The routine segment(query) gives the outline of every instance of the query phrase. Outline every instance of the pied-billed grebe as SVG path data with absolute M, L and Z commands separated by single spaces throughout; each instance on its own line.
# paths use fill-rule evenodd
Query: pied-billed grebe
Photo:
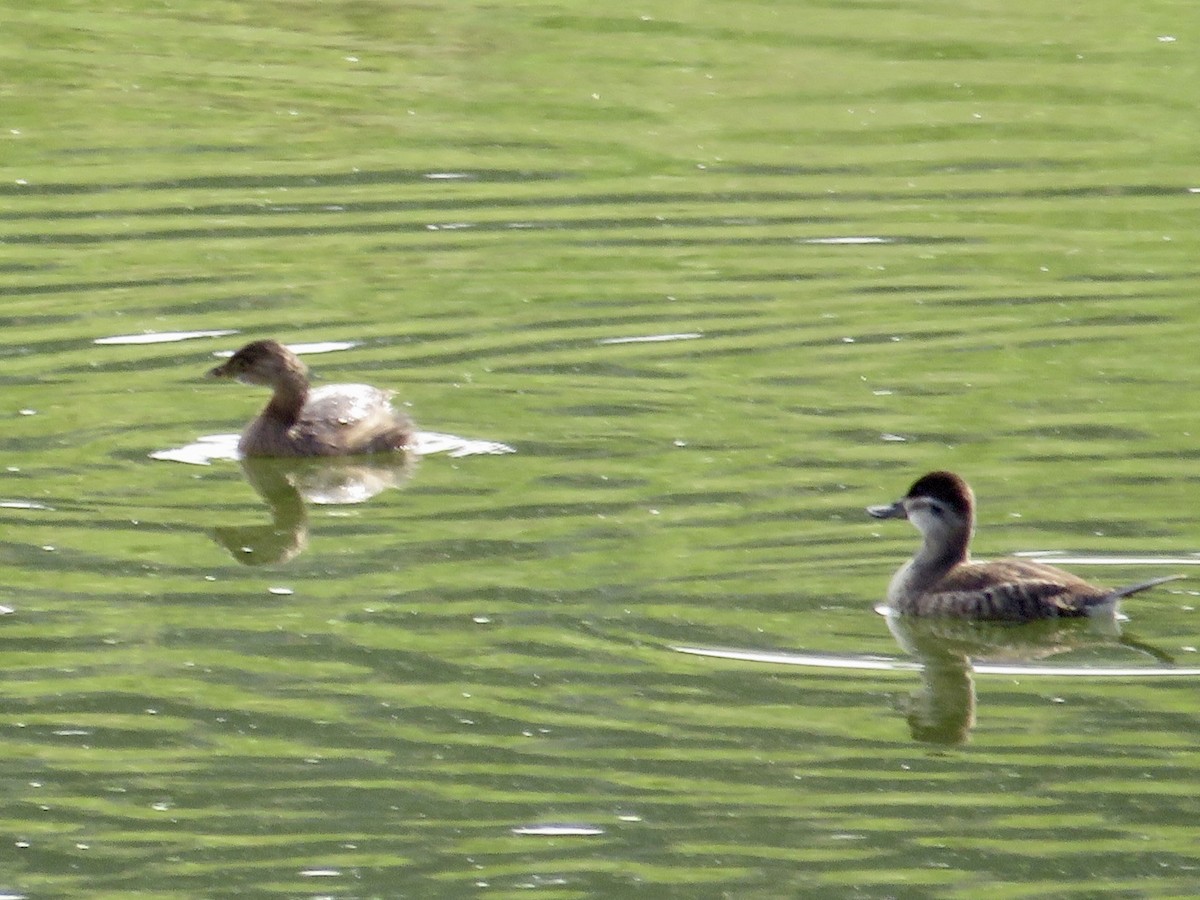
M 413 426 L 408 417 L 391 406 L 390 393 L 367 385 L 355 384 L 328 385 L 310 391 L 306 365 L 291 351 L 275 340 L 259 340 L 245 345 L 224 363 L 209 371 L 209 377 L 234 378 L 244 383 L 272 387 L 274 394 L 259 416 L 246 427 L 239 442 L 239 449 L 244 456 L 304 457 L 337 456 L 405 450 L 413 438 Z
M 951 472 L 932 472 L 915 481 L 906 496 L 892 504 L 868 507 L 866 512 L 877 518 L 906 518 L 922 533 L 923 543 L 913 558 L 896 572 L 888 588 L 887 603 L 897 612 L 916 615 L 945 615 L 979 619 L 1021 621 L 1099 614 L 1112 614 L 1119 599 L 1180 576 L 1161 577 L 1118 589 L 1100 588 L 1056 567 L 1028 560 L 1009 558 L 982 563 L 969 560 L 969 546 L 974 524 L 974 495 L 965 481 Z

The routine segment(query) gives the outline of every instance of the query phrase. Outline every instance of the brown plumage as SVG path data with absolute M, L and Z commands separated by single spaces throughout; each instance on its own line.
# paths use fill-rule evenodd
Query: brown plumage
M 972 562 L 968 553 L 974 525 L 974 494 L 964 480 L 951 472 L 932 472 L 915 481 L 906 496 L 892 504 L 868 507 L 866 512 L 877 518 L 907 518 L 922 533 L 921 549 L 891 578 L 886 602 L 899 613 L 918 615 L 940 615 L 979 619 L 1022 621 L 1063 617 L 1077 617 L 1099 613 L 1112 614 L 1119 599 L 1180 576 L 1160 577 L 1118 589 L 1099 588 L 1072 574 L 1043 563 L 1011 558 L 987 562 Z
M 259 340 L 245 345 L 224 363 L 208 371 L 209 377 L 234 378 L 244 383 L 268 386 L 274 391 L 265 409 L 243 430 L 238 449 L 246 456 L 308 457 L 355 455 L 407 449 L 413 437 L 413 426 L 408 417 L 390 406 L 391 393 L 363 384 L 330 384 L 310 391 L 307 367 L 292 351 L 274 340 Z

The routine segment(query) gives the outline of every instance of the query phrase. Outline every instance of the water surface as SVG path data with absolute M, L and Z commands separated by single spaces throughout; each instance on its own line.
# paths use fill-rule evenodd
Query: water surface
M 894 635 L 873 608 L 916 535 L 862 514 L 934 467 L 962 471 L 981 500 L 977 553 L 1045 552 L 1104 584 L 1190 571 L 1197 557 L 1196 166 L 1197 11 L 1166 0 L 1060 10 L 1036 4 L 655 3 L 629 12 L 565 0 L 548 4 L 13 4 L 5 10 L 0 235 L 0 517 L 5 691 L 0 717 L 0 890 L 14 895 L 547 896 L 901 896 L 1192 895 L 1199 887 L 1195 578 L 1132 599 L 1120 633 Z M 241 427 L 265 399 L 255 389 L 203 381 L 214 355 L 261 336 L 340 348 L 308 358 L 317 378 L 393 387 L 425 432 L 510 446 L 512 454 L 428 454 L 361 503 L 316 502 L 308 472 L 150 458 Z M 789 658 L 884 662 L 863 668 L 788 665 Z M 680 653 L 679 648 L 745 651 L 745 659 Z

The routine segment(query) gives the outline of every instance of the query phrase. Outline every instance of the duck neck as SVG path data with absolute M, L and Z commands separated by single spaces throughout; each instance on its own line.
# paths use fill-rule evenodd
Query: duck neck
M 960 533 L 948 535 L 926 536 L 920 549 L 910 562 L 913 572 L 923 583 L 932 583 L 954 567 L 969 560 L 969 548 L 970 530 L 965 530 Z
M 971 530 L 969 525 L 964 528 L 939 528 L 928 531 L 922 528 L 922 542 L 916 553 L 894 575 L 888 590 L 888 601 L 903 612 L 920 612 L 920 603 L 922 596 L 935 588 L 945 575 L 958 565 L 969 561 L 969 545 Z
M 263 416 L 279 421 L 289 427 L 296 422 L 307 398 L 309 387 L 307 378 L 300 372 L 290 371 L 285 373 L 275 382 L 273 396 L 263 412 Z

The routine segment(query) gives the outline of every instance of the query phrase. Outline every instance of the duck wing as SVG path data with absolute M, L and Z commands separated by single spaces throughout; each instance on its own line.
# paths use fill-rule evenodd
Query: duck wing
M 941 615 L 977 619 L 1015 621 L 1029 621 L 1051 618 L 1081 616 L 1087 613 L 1088 606 L 1100 602 L 1104 595 L 1083 597 L 1059 582 L 1025 580 L 990 584 L 968 589 L 954 589 L 948 585 L 941 585 L 917 598 L 918 612 L 922 615 Z
M 945 615 L 982 619 L 1017 621 L 1086 616 L 1106 607 L 1110 609 L 1122 598 L 1181 576 L 1160 577 L 1117 589 L 1108 589 L 1095 586 L 1076 576 L 1055 567 L 1031 561 L 1006 559 L 984 563 L 967 563 L 952 570 L 927 593 L 919 598 L 922 614 Z

